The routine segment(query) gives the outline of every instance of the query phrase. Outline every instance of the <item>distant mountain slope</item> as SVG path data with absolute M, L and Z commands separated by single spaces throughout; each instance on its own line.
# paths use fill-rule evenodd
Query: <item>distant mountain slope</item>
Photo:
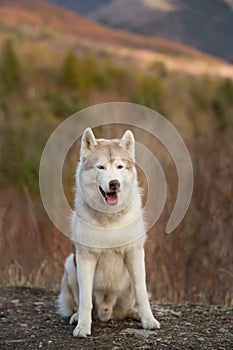
M 46 0 L 46 1 L 71 9 L 71 10 L 79 13 L 85 15 L 92 12 L 93 11 L 95 11 L 103 6 L 103 7 L 109 3 L 113 2 L 112 1 L 112 0 L 67 0 Z
M 138 33 L 166 39 L 185 44 L 199 49 L 205 52 L 225 59 L 229 61 L 233 62 L 233 47 L 232 43 L 233 23 L 233 0 L 141 0 L 99 0 L 95 1 L 71 0 L 48 0 L 84 14 L 97 21 L 110 26 Z
M 18 33 L 19 40 L 24 44 L 28 40 L 32 46 L 32 40 L 43 42 L 57 52 L 61 52 L 67 49 L 72 48 L 77 51 L 84 47 L 101 53 L 105 52 L 111 55 L 115 59 L 122 59 L 128 62 L 131 60 L 144 67 L 153 62 L 163 62 L 168 69 L 179 71 L 185 71 L 192 74 L 214 74 L 228 76 L 233 76 L 233 66 L 215 58 L 189 47 L 167 41 L 116 30 L 109 28 L 87 19 L 59 6 L 56 6 L 47 2 L 38 0 L 0 0 L 0 46 L 2 41 L 1 32 Z

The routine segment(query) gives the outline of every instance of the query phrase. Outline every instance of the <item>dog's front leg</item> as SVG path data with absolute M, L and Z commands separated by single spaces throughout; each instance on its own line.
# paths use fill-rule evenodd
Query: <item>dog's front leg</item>
M 142 246 L 140 249 L 132 249 L 126 253 L 126 262 L 127 266 L 135 292 L 136 301 L 143 328 L 148 329 L 160 328 L 160 324 L 154 317 L 150 307 L 146 286 L 145 266 L 144 255 L 144 250 Z
M 93 282 L 94 274 L 96 263 L 96 257 L 92 254 L 87 254 L 83 255 L 78 253 L 76 254 L 77 262 L 77 273 L 79 288 L 79 301 L 78 320 L 78 324 L 74 330 L 73 335 L 79 337 L 85 337 L 91 334 L 91 326 L 92 318 L 91 320 L 92 306 L 92 300 Z

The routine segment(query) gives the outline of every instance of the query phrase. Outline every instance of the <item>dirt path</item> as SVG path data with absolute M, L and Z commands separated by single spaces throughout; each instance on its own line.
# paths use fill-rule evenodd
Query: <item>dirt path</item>
M 41 289 L 16 287 L 6 288 L 0 287 L 0 349 L 47 349 L 51 350 L 64 349 L 84 349 L 118 349 L 122 350 L 127 349 L 175 349 L 184 350 L 191 349 L 196 350 L 200 349 L 219 350 L 233 349 L 233 310 L 219 307 L 187 304 L 181 305 L 152 305 L 154 313 L 161 323 L 161 329 L 156 331 L 146 331 L 141 329 L 140 323 L 132 320 L 103 322 L 94 321 L 92 325 L 92 335 L 85 339 L 78 339 L 71 336 L 74 326 L 70 326 L 67 319 L 61 319 L 56 313 L 55 302 L 58 293 Z

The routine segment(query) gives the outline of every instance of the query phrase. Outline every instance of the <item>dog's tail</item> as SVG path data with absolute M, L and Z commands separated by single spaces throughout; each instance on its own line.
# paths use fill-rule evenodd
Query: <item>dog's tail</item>
M 74 261 L 74 254 L 70 254 L 67 258 L 65 264 L 65 270 L 61 283 L 61 290 L 57 300 L 58 312 L 59 314 L 64 317 L 68 317 L 72 315 L 73 313 L 77 311 L 78 303 L 78 286 L 76 268 Z

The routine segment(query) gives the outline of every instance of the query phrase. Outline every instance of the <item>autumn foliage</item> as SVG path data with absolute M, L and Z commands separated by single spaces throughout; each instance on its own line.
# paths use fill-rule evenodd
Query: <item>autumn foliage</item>
M 125 101 L 143 104 L 160 112 L 174 124 L 185 140 L 193 161 L 195 180 L 194 193 L 190 208 L 182 224 L 170 236 L 164 233 L 165 224 L 174 203 L 177 187 L 176 170 L 169 157 L 160 156 L 165 150 L 155 149 L 156 154 L 161 161 L 169 186 L 169 193 L 165 212 L 150 233 L 146 247 L 147 253 L 148 287 L 156 300 L 181 302 L 186 300 L 231 305 L 233 298 L 231 287 L 232 275 L 232 232 L 233 226 L 232 147 L 233 127 L 232 123 L 233 105 L 233 81 L 229 78 L 206 75 L 193 75 L 182 72 L 171 72 L 163 62 L 157 62 L 142 68 L 134 63 L 116 61 L 106 54 L 84 49 L 79 52 L 70 48 L 56 56 L 54 61 L 54 52 L 45 47 L 38 47 L 33 51 L 21 50 L 19 42 L 7 38 L 2 44 L 0 54 L 0 145 L 1 149 L 0 168 L 0 255 L 1 263 L 0 278 L 2 284 L 28 284 L 52 287 L 57 287 L 62 273 L 64 258 L 71 248 L 70 244 L 50 223 L 40 201 L 38 185 L 38 171 L 41 153 L 49 135 L 60 122 L 73 113 L 85 107 L 98 103 L 112 101 Z M 64 187 L 72 204 L 72 189 L 74 183 L 73 175 L 77 158 L 72 151 L 67 158 L 64 171 Z M 120 124 L 118 129 L 108 129 L 108 137 L 121 135 L 121 128 Z

